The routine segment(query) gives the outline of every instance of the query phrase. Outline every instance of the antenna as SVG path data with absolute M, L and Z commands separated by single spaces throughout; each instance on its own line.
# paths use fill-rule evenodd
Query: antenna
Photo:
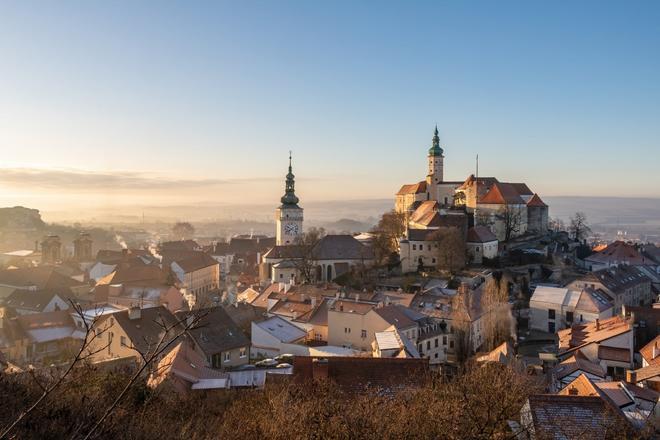
M 474 226 L 478 226 L 478 214 L 479 192 L 479 157 L 477 153 L 476 158 L 476 170 L 475 193 L 475 206 L 473 214 L 473 222 Z

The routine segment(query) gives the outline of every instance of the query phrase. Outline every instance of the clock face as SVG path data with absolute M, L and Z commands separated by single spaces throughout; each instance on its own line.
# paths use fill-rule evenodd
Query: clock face
M 299 231 L 298 225 L 295 223 L 286 223 L 284 229 L 285 233 L 289 235 L 297 235 Z

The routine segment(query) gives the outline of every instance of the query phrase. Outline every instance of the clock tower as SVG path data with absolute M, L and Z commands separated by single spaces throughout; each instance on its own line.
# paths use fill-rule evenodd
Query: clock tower
M 286 177 L 285 193 L 281 199 L 281 204 L 276 210 L 276 220 L 277 224 L 276 241 L 276 245 L 289 245 L 293 244 L 298 236 L 302 233 L 303 213 L 303 209 L 298 206 L 299 199 L 295 194 L 295 177 L 292 172 L 291 157 L 291 152 L 289 155 L 289 168 Z

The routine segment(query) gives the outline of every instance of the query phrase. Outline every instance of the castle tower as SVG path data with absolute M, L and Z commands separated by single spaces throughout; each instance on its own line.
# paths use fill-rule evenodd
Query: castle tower
M 81 232 L 79 236 L 74 240 L 74 259 L 80 262 L 89 261 L 93 261 L 92 254 L 92 241 L 91 236 L 87 233 Z
M 56 235 L 50 235 L 45 237 L 41 244 L 42 253 L 41 260 L 42 264 L 54 264 L 61 261 L 61 244 L 60 237 Z
M 439 146 L 440 141 L 438 133 L 437 125 L 436 125 L 432 141 L 432 145 L 428 153 L 428 166 L 427 185 L 436 185 L 443 182 L 444 153 L 443 149 Z
M 428 199 L 432 200 L 441 201 L 440 195 L 438 189 L 444 178 L 443 174 L 445 157 L 444 152 L 440 146 L 440 136 L 438 136 L 438 127 L 436 124 L 433 136 L 433 143 L 429 149 L 428 159 L 429 161 L 429 171 L 426 177 L 426 190 L 428 195 Z
M 291 157 L 291 152 L 289 158 L 289 170 L 286 176 L 285 193 L 281 199 L 281 204 L 276 210 L 276 221 L 277 225 L 276 238 L 276 245 L 288 245 L 293 244 L 298 236 L 302 233 L 303 219 L 303 209 L 298 206 L 299 199 L 295 194 L 295 177 L 292 172 Z

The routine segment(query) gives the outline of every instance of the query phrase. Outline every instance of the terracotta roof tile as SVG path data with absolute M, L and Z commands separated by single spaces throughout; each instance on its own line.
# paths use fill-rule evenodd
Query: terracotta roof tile
M 536 192 L 531 199 L 527 202 L 527 206 L 530 207 L 548 207 L 548 205 L 543 202 Z
M 414 194 L 425 193 L 427 189 L 427 185 L 426 181 L 421 181 L 415 184 L 411 184 L 403 185 L 396 195 Z

